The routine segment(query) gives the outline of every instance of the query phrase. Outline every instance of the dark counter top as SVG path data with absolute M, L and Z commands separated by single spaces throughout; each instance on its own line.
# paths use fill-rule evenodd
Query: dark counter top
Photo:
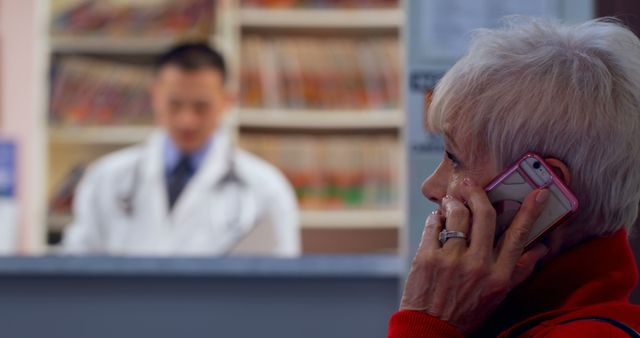
M 280 277 L 383 278 L 399 278 L 404 274 L 403 259 L 397 255 L 309 255 L 298 258 L 247 257 L 195 258 L 163 258 L 96 256 L 77 257 L 67 256 L 43 256 L 39 257 L 13 256 L 0 258 L 0 276 L 63 276 L 68 275 L 79 276 L 135 276 L 236 277 Z

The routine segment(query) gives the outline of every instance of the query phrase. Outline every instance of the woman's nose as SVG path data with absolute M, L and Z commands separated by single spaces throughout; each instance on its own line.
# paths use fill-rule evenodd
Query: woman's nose
M 423 181 L 421 189 L 422 193 L 426 198 L 435 203 L 439 203 L 446 194 L 446 187 L 447 185 L 446 180 L 437 177 L 436 172 L 430 176 Z

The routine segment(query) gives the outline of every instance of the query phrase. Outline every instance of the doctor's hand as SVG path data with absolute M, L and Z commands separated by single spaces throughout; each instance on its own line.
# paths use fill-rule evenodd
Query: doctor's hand
M 496 214 L 484 190 L 469 179 L 465 179 L 456 192 L 465 202 L 446 196 L 442 202 L 442 210 L 437 210 L 427 218 L 422 238 L 407 279 L 401 303 L 400 310 L 414 310 L 423 312 L 447 322 L 467 334 L 473 332 L 498 306 L 513 288 L 523 282 L 532 272 L 537 262 L 547 254 L 548 248 L 541 244 L 537 244 L 524 253 L 525 243 L 534 223 L 543 209 L 550 192 L 546 190 L 535 190 L 528 195 L 510 226 L 495 249 L 493 245 L 496 223 Z M 451 231 L 458 231 L 467 234 L 468 238 L 450 238 L 442 245 L 439 240 L 439 233 L 445 228 Z

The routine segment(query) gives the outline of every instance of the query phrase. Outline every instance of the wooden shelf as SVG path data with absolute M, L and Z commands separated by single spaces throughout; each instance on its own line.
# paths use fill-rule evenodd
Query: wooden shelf
M 143 141 L 153 132 L 154 127 L 148 126 L 106 126 L 102 127 L 86 126 L 68 126 L 63 127 L 49 127 L 49 137 L 50 141 L 60 143 L 76 143 L 99 144 L 107 144 L 122 145 L 131 144 Z
M 126 54 L 140 54 L 138 53 L 149 54 L 159 52 L 172 45 L 174 41 L 170 39 L 152 38 L 116 38 L 94 37 L 80 37 L 62 36 L 60 37 L 53 37 L 51 41 L 53 51 L 65 53 L 72 52 L 99 53 Z
M 302 210 L 300 216 L 301 227 L 307 229 L 339 229 L 343 228 L 348 229 L 399 229 L 402 223 L 402 214 L 400 210 Z
M 301 228 L 306 229 L 399 229 L 402 223 L 402 213 L 398 210 L 301 210 L 300 217 Z M 72 222 L 73 218 L 71 214 L 50 214 L 47 219 L 50 231 L 56 232 L 60 232 L 64 231 L 65 227 Z
M 397 110 L 357 111 L 352 110 L 338 111 L 320 110 L 316 111 L 308 110 L 295 111 L 289 110 L 239 109 L 236 114 L 238 126 L 248 128 L 283 129 L 324 129 L 347 130 L 359 129 L 364 130 L 387 129 L 400 129 L 404 127 L 404 117 L 401 111 Z M 155 128 L 151 126 L 54 126 L 49 128 L 49 139 L 54 142 L 79 143 L 118 144 L 128 144 L 143 141 Z
M 354 111 L 306 110 L 295 111 L 289 110 L 240 109 L 237 115 L 239 127 L 252 128 L 291 129 L 332 129 L 336 130 L 355 129 L 401 129 L 404 125 L 404 114 L 399 110 Z
M 343 28 L 370 29 L 374 28 L 397 29 L 403 25 L 404 17 L 402 10 L 396 8 L 390 9 L 268 9 L 246 8 L 239 11 L 239 19 L 240 25 L 244 27 L 267 28 Z
M 108 54 L 158 54 L 164 52 L 183 39 L 160 37 L 99 37 L 101 36 L 90 37 L 56 36 L 52 38 L 51 43 L 53 52 L 66 53 L 85 53 Z

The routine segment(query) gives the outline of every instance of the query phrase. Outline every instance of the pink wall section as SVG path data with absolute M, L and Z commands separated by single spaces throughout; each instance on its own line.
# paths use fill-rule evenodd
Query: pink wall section
M 47 2 L 39 0 L 0 0 L 0 80 L 1 86 L 0 115 L 0 133 L 18 141 L 18 183 L 17 192 L 20 209 L 19 216 L 20 229 L 19 234 L 19 253 L 31 253 L 37 251 L 37 240 L 42 222 L 42 209 L 38 204 L 41 199 L 37 192 L 42 191 L 42 166 L 44 162 L 43 147 L 45 116 L 42 109 L 44 100 L 43 84 L 46 79 L 44 65 L 40 60 L 44 54 L 44 34 L 39 33 L 39 24 L 37 19 L 38 7 Z

